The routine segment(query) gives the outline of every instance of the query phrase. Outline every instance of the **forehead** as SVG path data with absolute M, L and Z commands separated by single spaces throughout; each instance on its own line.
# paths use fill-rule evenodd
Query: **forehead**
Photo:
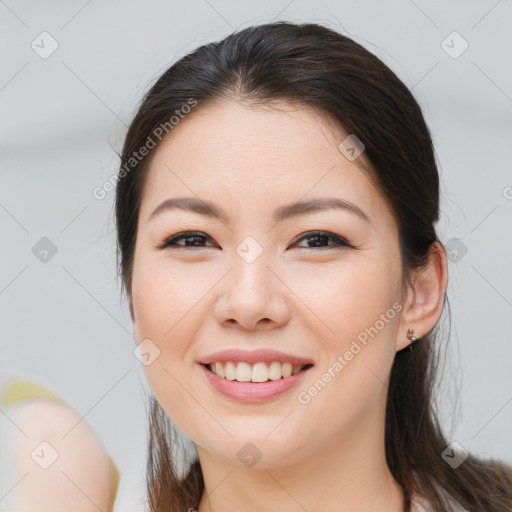
M 257 108 L 230 101 L 222 101 L 198 108 L 178 123 L 161 143 L 152 159 L 146 180 L 140 214 L 149 215 L 148 210 L 169 197 L 194 196 L 222 201 L 227 198 L 259 208 L 285 202 L 284 198 L 295 200 L 337 195 L 358 204 L 371 217 L 377 219 L 390 214 L 380 194 L 365 172 L 354 162 L 348 160 L 337 146 L 348 135 L 330 119 L 309 107 L 282 103 Z
M 313 151 L 315 156 L 329 148 L 336 147 L 343 138 L 342 129 L 306 104 L 300 106 L 284 102 L 275 102 L 265 105 L 248 105 L 229 100 L 222 100 L 198 107 L 175 126 L 156 152 L 183 156 L 183 149 L 187 152 L 187 159 L 192 162 L 199 158 L 203 161 L 228 163 L 236 158 L 238 163 L 242 163 L 241 172 L 266 162 L 271 163 L 275 166 L 298 161 Z M 258 175 L 267 170 L 260 168 Z

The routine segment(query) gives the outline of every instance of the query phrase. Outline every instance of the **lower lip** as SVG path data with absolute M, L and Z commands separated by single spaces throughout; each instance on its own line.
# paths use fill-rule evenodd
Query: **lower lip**
M 222 394 L 232 399 L 246 403 L 259 403 L 268 401 L 285 393 L 298 384 L 313 367 L 312 366 L 289 377 L 276 380 L 271 380 L 260 383 L 231 381 L 225 378 L 222 378 L 212 372 L 204 364 L 199 364 L 203 372 L 213 387 Z

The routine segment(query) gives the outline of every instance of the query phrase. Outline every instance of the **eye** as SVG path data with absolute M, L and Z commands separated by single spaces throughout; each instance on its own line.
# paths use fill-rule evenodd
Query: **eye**
M 322 231 L 313 231 L 304 234 L 296 240 L 301 241 L 305 240 L 308 241 L 308 246 L 300 246 L 296 244 L 297 247 L 308 248 L 328 249 L 335 247 L 354 247 L 342 238 L 334 234 Z M 171 247 L 182 248 L 198 248 L 209 247 L 204 243 L 212 239 L 204 233 L 195 231 L 189 231 L 180 233 L 164 241 L 158 248 L 163 249 Z M 313 245 L 309 245 L 309 240 L 313 240 Z M 330 241 L 332 245 L 328 245 Z
M 163 244 L 159 246 L 159 249 L 164 249 L 168 247 L 188 248 L 199 247 L 197 248 L 206 247 L 202 243 L 210 239 L 208 236 L 203 233 L 194 231 L 184 232 L 165 240 Z M 185 243 L 177 243 L 182 241 Z
M 341 246 L 352 247 L 347 241 L 340 237 L 331 233 L 326 232 L 322 231 L 315 231 L 304 234 L 298 240 L 300 241 L 305 240 L 307 241 L 312 240 L 314 245 L 309 245 L 304 248 L 322 248 L 322 249 L 335 247 L 336 246 Z M 330 241 L 335 244 L 330 246 L 326 244 Z

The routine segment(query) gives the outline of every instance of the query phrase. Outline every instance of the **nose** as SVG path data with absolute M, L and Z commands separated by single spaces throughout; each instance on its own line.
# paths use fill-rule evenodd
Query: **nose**
M 265 256 L 265 250 L 256 260 L 250 263 L 246 261 L 236 253 L 233 256 L 232 269 L 222 281 L 222 288 L 214 309 L 214 313 L 217 320 L 222 326 L 249 330 L 269 330 L 283 326 L 290 320 L 290 309 L 288 300 L 290 292 L 276 271 L 272 268 L 270 258 Z

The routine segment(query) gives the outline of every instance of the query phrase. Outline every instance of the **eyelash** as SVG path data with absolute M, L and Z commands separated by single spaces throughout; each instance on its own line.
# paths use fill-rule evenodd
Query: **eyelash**
M 201 232 L 195 231 L 187 231 L 173 236 L 163 242 L 158 248 L 162 250 L 168 248 L 191 249 L 195 250 L 205 247 L 179 245 L 175 242 L 197 237 L 211 240 L 210 237 Z M 338 247 L 346 247 L 355 248 L 345 240 L 335 234 L 323 231 L 312 231 L 302 234 L 295 242 L 303 241 L 301 240 L 316 237 L 323 237 L 335 243 L 336 245 L 320 247 L 316 249 L 326 249 Z M 315 247 L 301 247 L 299 248 L 311 249 L 315 249 Z

